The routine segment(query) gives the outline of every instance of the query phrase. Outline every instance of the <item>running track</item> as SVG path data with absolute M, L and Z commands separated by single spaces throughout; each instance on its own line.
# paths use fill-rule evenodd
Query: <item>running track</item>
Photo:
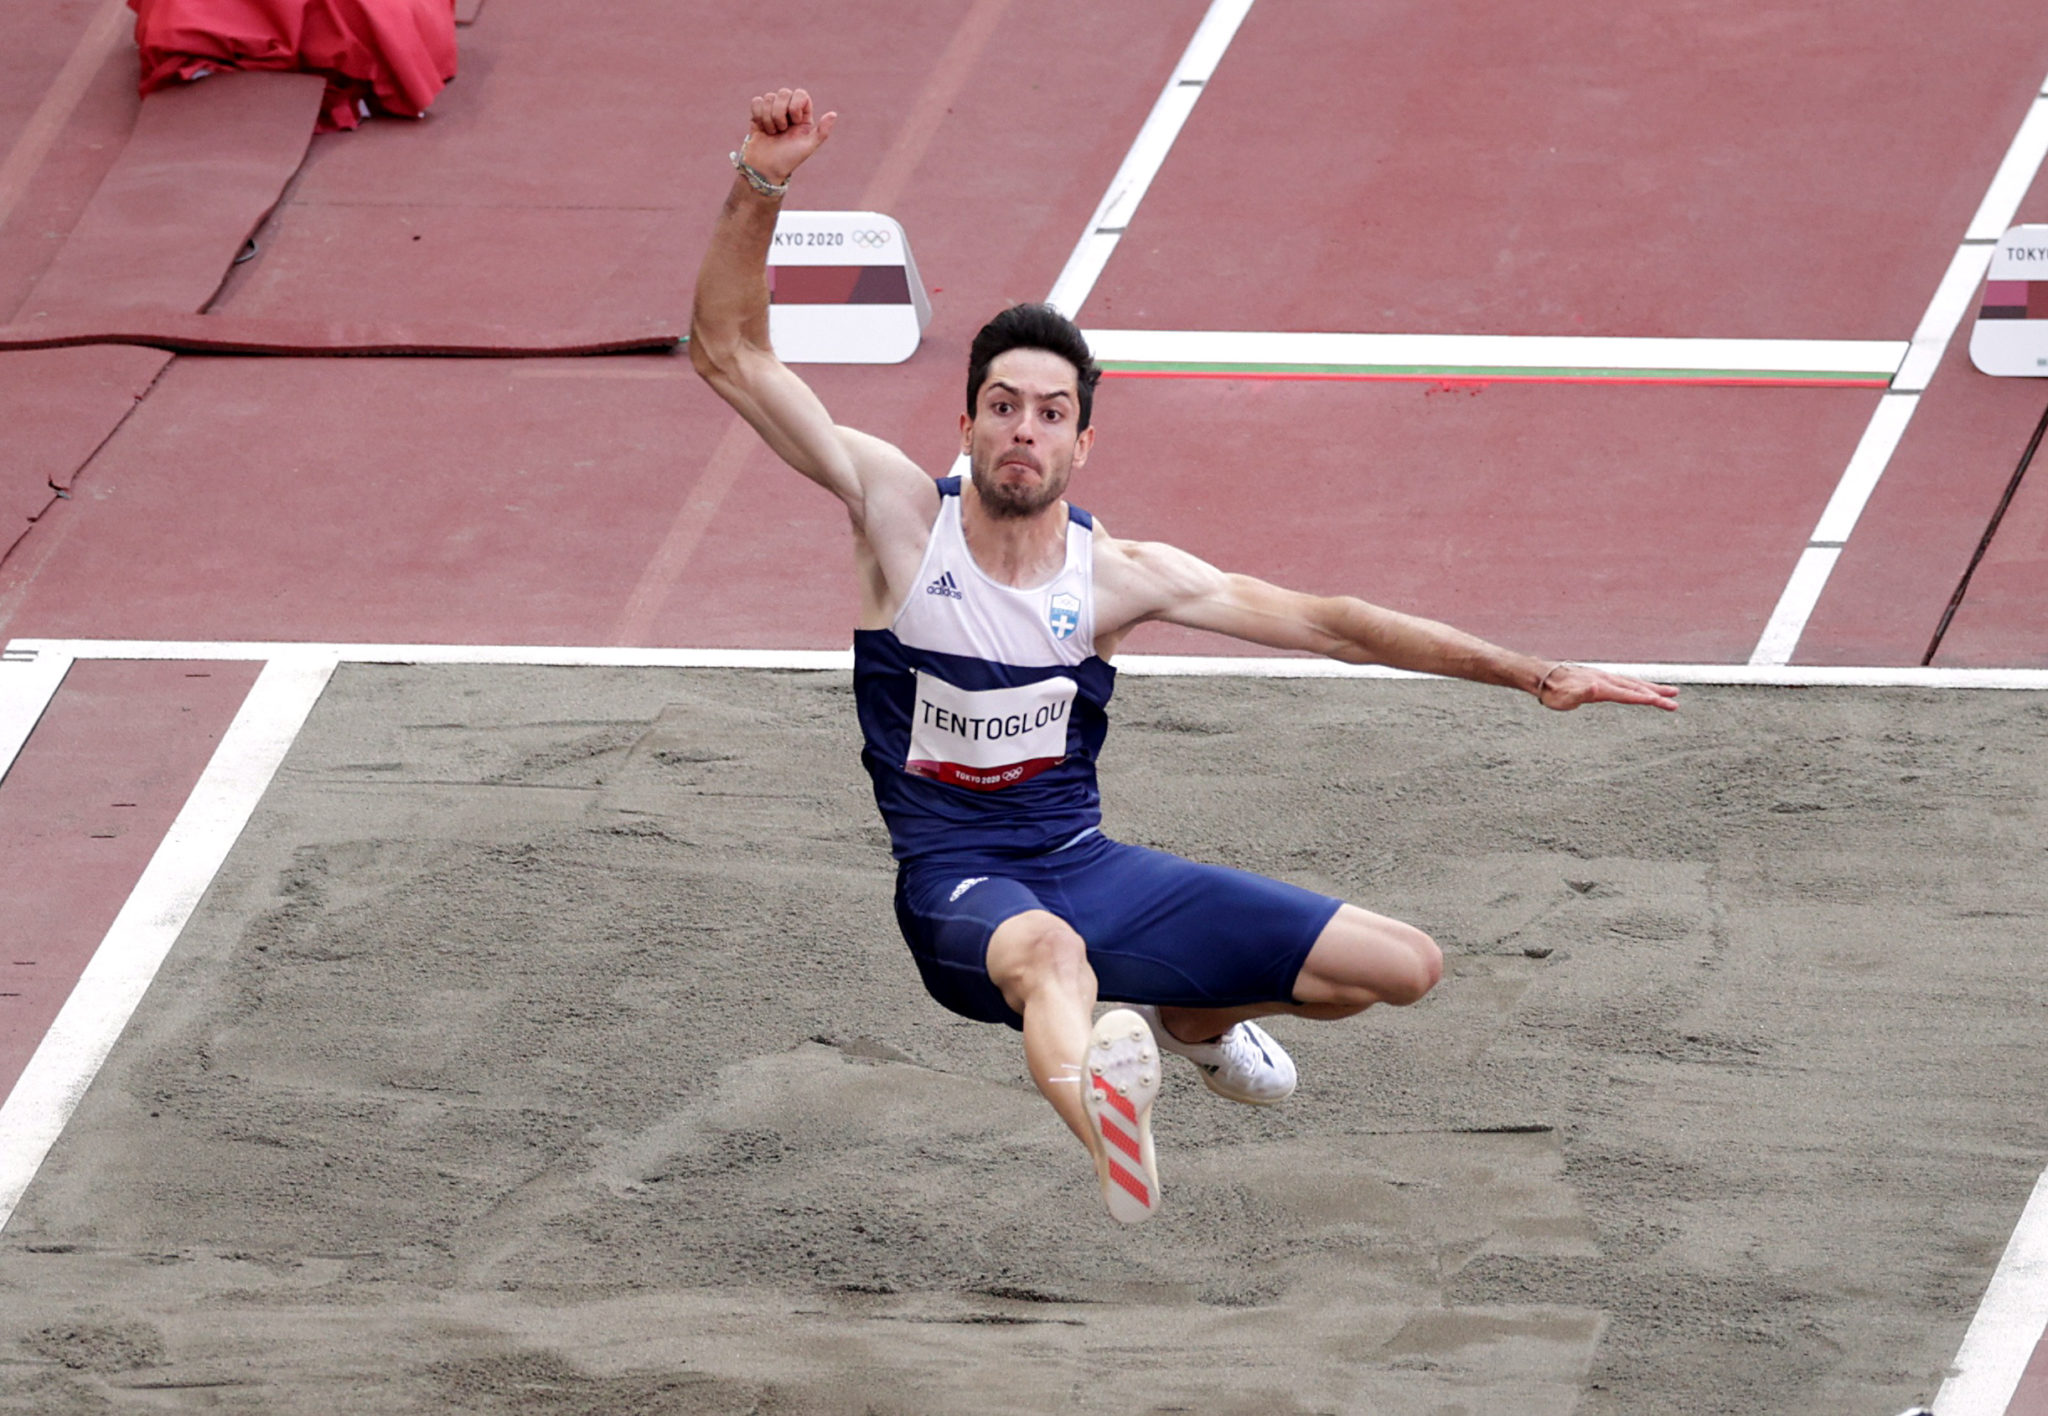
M 679 27 L 656 0 L 627 0 L 601 17 L 501 2 L 463 31 L 464 73 L 428 121 L 305 140 L 305 83 L 223 80 L 199 103 L 141 112 L 119 0 L 9 17 L 0 83 L 0 321 L 112 330 L 165 311 L 295 330 L 485 331 L 507 344 L 683 323 L 699 240 L 723 192 L 735 104 L 766 80 L 798 75 L 847 116 L 827 155 L 801 175 L 804 206 L 889 211 L 910 231 L 936 316 L 907 367 L 809 370 L 836 416 L 894 440 L 935 470 L 950 461 L 963 347 L 990 309 L 1050 293 L 1133 365 L 1105 387 L 1085 500 L 1109 525 L 1308 589 L 1352 591 L 1557 656 L 1663 666 L 1692 681 L 1976 682 L 2040 692 L 2048 665 L 2048 484 L 2034 474 L 1985 538 L 2045 401 L 2039 384 L 1979 377 L 1962 352 L 1990 240 L 2013 221 L 2048 221 L 2048 31 L 2011 0 L 1933 10 L 1899 3 L 1789 14 L 1747 3 L 1686 20 L 1627 6 L 1483 7 L 1167 0 L 1143 8 L 886 3 L 856 24 L 827 6 L 789 6 L 756 28 Z M 0 1121 L 56 1127 L 188 913 L 336 661 L 366 657 L 652 662 L 831 662 L 851 620 L 842 519 L 777 468 L 673 355 L 456 360 L 203 357 L 90 341 L 78 348 L 0 353 L 9 465 L 0 469 L 0 761 L 0 917 L 19 922 L 0 958 L 0 1089 L 22 1075 L 66 1004 L 100 1021 L 43 1052 L 74 1067 L 45 1094 L 17 1089 Z M 2029 1206 L 1938 1411 L 2048 1411 L 2048 1357 L 2026 1366 L 2048 1312 L 2048 1218 Z M 1313 333 L 1466 336 L 1445 363 L 1403 376 L 1290 377 L 1271 360 Z M 1527 337 L 1748 341 L 1745 364 L 1644 375 L 1584 346 L 1517 374 Z M 1213 378 L 1162 368 L 1157 332 L 1215 332 Z M 1787 368 L 1816 347 L 1861 350 L 1860 376 L 1819 380 Z M 1161 629 L 1132 642 L 1138 655 L 1229 655 L 1232 647 Z M 41 1152 L 3 1128 L 11 1208 Z M 1055 31 L 1069 47 L 1058 64 L 1028 63 Z M 1139 669 L 1225 671 L 1232 665 L 1160 659 Z M 255 259 L 227 265 L 259 219 Z M 183 189 L 190 207 L 135 206 Z

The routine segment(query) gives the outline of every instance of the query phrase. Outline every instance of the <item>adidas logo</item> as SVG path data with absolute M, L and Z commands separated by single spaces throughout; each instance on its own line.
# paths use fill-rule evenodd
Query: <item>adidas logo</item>
M 964 597 L 958 587 L 952 572 L 946 571 L 926 587 L 926 594 L 943 596 L 963 601 Z

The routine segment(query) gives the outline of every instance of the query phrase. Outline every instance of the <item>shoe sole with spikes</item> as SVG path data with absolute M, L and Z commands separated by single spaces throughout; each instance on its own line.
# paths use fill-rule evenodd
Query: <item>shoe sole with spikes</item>
M 1144 1019 L 1128 1009 L 1113 1009 L 1095 1023 L 1083 1073 L 1084 1098 L 1088 1117 L 1098 1140 L 1098 1173 L 1111 1217 L 1122 1223 L 1137 1224 L 1153 1215 L 1160 1198 L 1149 1114 L 1162 1086 L 1158 1045 Z

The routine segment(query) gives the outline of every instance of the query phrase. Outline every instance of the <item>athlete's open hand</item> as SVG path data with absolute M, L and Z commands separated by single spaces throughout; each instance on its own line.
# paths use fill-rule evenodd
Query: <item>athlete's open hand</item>
M 743 160 L 772 183 L 781 184 L 825 142 L 837 120 L 836 111 L 814 117 L 813 100 L 805 90 L 784 88 L 751 99 L 751 125 L 743 150 Z
M 1657 707 L 1669 711 L 1677 710 L 1679 690 L 1676 686 L 1653 683 L 1578 664 L 1562 663 L 1547 674 L 1539 690 L 1538 697 L 1543 706 L 1558 711 L 1569 711 L 1587 703 L 1610 702 Z

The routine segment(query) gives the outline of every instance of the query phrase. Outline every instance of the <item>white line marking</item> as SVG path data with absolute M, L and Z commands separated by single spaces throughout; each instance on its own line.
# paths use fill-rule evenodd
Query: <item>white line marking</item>
M 1932 378 L 1953 335 L 1970 312 L 1976 290 L 1985 277 L 1995 246 L 1966 244 L 1957 249 L 1911 341 L 1911 346 L 1892 383 L 1893 392 L 1912 393 L 1923 391 Z
M 61 653 L 75 659 L 254 660 L 308 656 L 337 663 L 762 670 L 766 671 L 851 671 L 852 650 L 774 650 L 592 646 L 501 646 L 195 641 L 59 640 L 17 639 L 9 642 L 9 652 Z M 1818 666 L 1602 662 L 1596 666 L 1636 676 L 1683 684 L 1784 687 L 1895 687 L 2048 691 L 2048 669 L 1984 669 L 1907 666 Z M 1401 679 L 1431 676 L 1377 665 L 1360 665 L 1313 657 L 1121 654 L 1113 661 L 1120 674 L 1138 676 Z
M 1589 662 L 1591 666 L 1659 682 L 1705 686 L 1911 688 L 1979 690 L 2048 691 L 2048 669 L 1963 669 L 1910 666 L 1814 666 Z M 1376 665 L 1354 665 L 1321 658 L 1262 658 L 1222 656 L 1120 655 L 1115 662 L 1119 675 L 1288 678 L 1424 679 L 1433 676 Z
M 1198 100 L 1251 7 L 1253 0 L 1213 0 L 1095 211 L 1046 300 L 1072 319 L 1077 316 Z
M 334 654 L 302 647 L 272 659 L 258 677 L 193 790 L 0 1110 L 0 1229 L 4 1227 L 49 1150 L 65 1126 L 258 803 L 337 664 Z
M 322 643 L 231 641 L 44 640 L 23 638 L 10 641 L 8 649 L 66 653 L 78 658 L 153 660 L 211 659 L 225 661 L 259 661 L 310 653 L 348 663 L 423 664 L 500 664 L 525 666 L 801 669 L 850 669 L 851 650 L 771 650 L 666 648 L 603 646 L 484 646 L 433 644 Z
M 1045 301 L 1075 320 L 1132 217 L 1246 15 L 1255 0 L 1213 0 L 1090 219 Z M 955 457 L 947 475 L 966 478 L 972 469 L 966 452 Z
M 1655 369 L 1742 372 L 1837 372 L 1889 380 L 1911 347 L 1907 341 L 1677 338 L 1115 330 L 1086 331 L 1095 358 L 1111 362 L 1378 366 Z
M 1791 660 L 1849 534 L 1883 474 L 1917 408 L 1917 395 L 1927 387 L 1988 269 L 1994 247 L 1984 243 L 2001 236 L 2048 154 L 2048 79 L 2016 133 L 1917 328 L 1892 383 L 1892 393 L 1880 401 L 1810 541 L 1831 546 L 1809 545 L 1800 557 L 1750 659 L 1753 664 L 1784 664 Z
M 1836 489 L 1811 536 L 1814 542 L 1845 543 L 1852 531 L 1887 464 L 1894 453 L 1917 406 L 1918 395 L 1888 395 L 1880 400 Z
M 1841 544 L 1810 545 L 1804 549 L 1749 661 L 1755 665 L 1784 665 L 1789 663 L 1804 627 L 1808 621 L 1842 552 Z
M 1949 1376 L 1941 1385 L 1932 1407 L 1937 1416 L 2003 1416 L 2017 1389 L 2048 1319 L 2048 1175 L 2043 1175 L 2034 1188 L 1963 1341 Z
M 0 782 L 5 777 L 69 670 L 73 657 L 61 650 L 16 654 L 11 647 L 5 658 L 0 658 Z
M 2044 81 L 2042 93 L 2033 103 L 1967 231 L 1966 239 L 1996 241 L 2010 225 L 2048 150 L 2048 81 Z

